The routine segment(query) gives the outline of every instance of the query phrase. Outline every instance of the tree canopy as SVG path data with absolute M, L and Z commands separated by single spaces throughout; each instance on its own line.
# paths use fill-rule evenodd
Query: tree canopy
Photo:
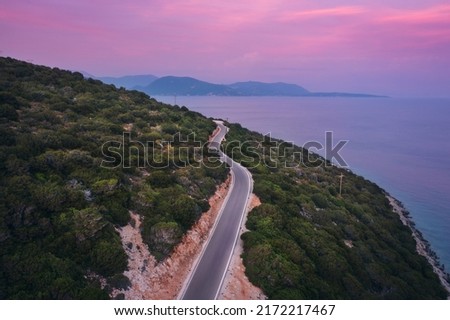
M 127 259 L 116 228 L 126 225 L 130 221 L 129 210 L 134 210 L 143 217 L 142 232 L 152 254 L 161 260 L 167 256 L 184 234 L 208 207 L 208 199 L 215 191 L 215 186 L 226 179 L 228 170 L 224 167 L 209 168 L 194 165 L 208 159 L 198 152 L 216 126 L 212 121 L 186 108 L 162 104 L 140 92 L 119 89 L 92 79 L 86 79 L 79 73 L 38 66 L 8 58 L 0 58 L 0 299 L 107 299 L 109 290 L 124 281 L 117 281 L 127 267 Z M 106 278 L 108 285 L 104 288 L 93 274 Z M 164 147 L 142 149 L 148 143 Z M 195 140 L 185 138 L 195 133 Z M 159 167 L 156 162 L 161 159 L 165 161 Z
M 243 258 L 247 275 L 252 283 L 262 288 L 270 299 L 445 299 L 447 295 L 426 259 L 416 253 L 416 245 L 409 228 L 403 225 L 387 200 L 385 191 L 373 183 L 345 169 L 338 168 L 318 156 L 283 141 L 268 138 L 234 124 L 228 124 L 230 128 L 224 148 L 235 160 L 240 161 L 251 170 L 254 180 L 254 191 L 263 203 L 248 214 L 247 227 L 249 231 L 243 234 L 244 247 Z M 338 191 L 341 173 L 344 177 L 341 196 Z M 233 148 L 242 141 L 247 141 L 252 143 L 241 144 L 242 148 Z M 273 152 L 275 146 L 279 152 Z

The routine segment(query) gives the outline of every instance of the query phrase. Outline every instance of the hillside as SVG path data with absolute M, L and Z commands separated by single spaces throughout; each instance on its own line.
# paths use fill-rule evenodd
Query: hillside
M 265 83 L 253 81 L 246 82 L 237 82 L 228 86 L 237 91 L 237 95 L 250 96 L 302 96 L 311 94 L 309 91 L 297 85 L 293 84 L 289 84 L 280 82 L 276 83 Z
M 186 108 L 162 104 L 141 92 L 122 89 L 83 77 L 81 73 L 34 65 L 9 58 L 0 58 L 0 299 L 107 299 L 113 288 L 126 288 L 130 281 L 123 274 L 127 267 L 127 258 L 116 228 L 132 223 L 129 210 L 143 219 L 140 232 L 151 254 L 161 261 L 167 258 L 183 236 L 209 207 L 207 200 L 228 175 L 228 169 L 217 163 L 204 147 L 215 125 L 211 120 Z M 410 229 L 403 225 L 378 186 L 350 172 L 330 165 L 318 156 L 284 142 L 268 139 L 237 124 L 227 124 L 230 128 L 224 150 L 252 171 L 254 182 L 254 191 L 263 203 L 249 214 L 247 225 L 249 231 L 243 235 L 244 245 L 243 257 L 249 279 L 271 299 L 446 299 L 446 293 L 427 261 L 416 253 Z M 339 177 L 342 173 L 345 182 L 339 195 Z M 136 244 L 124 243 L 129 249 Z
M 181 77 L 165 76 L 154 81 L 145 87 L 137 87 L 136 89 L 140 90 L 148 94 L 153 95 L 193 95 L 197 96 L 214 95 L 223 96 L 234 95 L 233 90 L 227 86 L 214 84 L 202 81 L 189 77 Z
M 375 184 L 346 170 L 336 167 L 317 155 L 307 154 L 305 150 L 283 141 L 269 138 L 241 127 L 237 124 L 228 124 L 230 128 L 224 148 L 230 156 L 250 169 L 254 180 L 254 192 L 263 203 L 249 213 L 246 225 L 249 231 L 243 234 L 244 248 L 243 258 L 247 275 L 251 282 L 262 289 L 269 299 L 445 299 L 447 294 L 427 260 L 416 253 L 416 243 L 411 234 L 411 229 L 404 225 L 391 206 L 385 192 Z M 341 195 L 339 185 L 341 173 L 344 181 Z
M 208 162 L 208 158 L 201 158 L 201 147 L 215 127 L 214 123 L 197 113 L 159 103 L 140 92 L 119 89 L 92 79 L 86 80 L 82 74 L 33 65 L 8 58 L 0 58 L 0 299 L 104 299 L 113 287 L 126 287 L 129 280 L 122 275 L 128 264 L 116 228 L 130 222 L 129 209 L 143 217 L 142 231 L 144 240 L 158 260 L 164 259 L 181 239 L 183 235 L 209 206 L 207 200 L 215 191 L 215 187 L 227 177 L 227 169 L 216 166 L 197 166 L 200 161 Z M 145 150 L 140 143 L 153 143 L 163 147 Z M 108 283 L 102 290 L 99 281 L 103 277 Z M 186 138 L 193 131 L 196 141 Z M 174 136 L 179 131 L 182 137 Z

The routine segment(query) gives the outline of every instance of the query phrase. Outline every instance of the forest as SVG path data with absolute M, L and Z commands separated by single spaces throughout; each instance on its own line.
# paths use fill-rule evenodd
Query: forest
M 228 169 L 217 165 L 192 165 L 201 162 L 206 164 L 209 160 L 202 147 L 215 127 L 213 122 L 199 114 L 180 107 L 161 104 L 142 93 L 104 84 L 97 80 L 84 79 L 81 73 L 34 65 L 8 58 L 0 59 L 0 299 L 107 299 L 109 291 L 115 287 L 126 287 L 130 282 L 122 275 L 127 266 L 127 259 L 116 228 L 127 224 L 130 220 L 129 209 L 143 216 L 142 234 L 152 253 L 158 260 L 163 260 L 202 213 L 208 210 L 208 199 L 215 191 L 216 186 L 227 178 Z M 139 146 L 151 143 L 163 146 L 142 150 Z M 147 164 L 141 165 L 144 151 L 149 152 Z M 124 131 L 130 136 L 130 143 L 123 143 Z M 107 279 L 107 286 L 102 288 L 99 282 L 101 278 Z M 165 158 L 164 166 L 151 161 Z M 121 157 L 111 157 L 119 153 L 117 146 L 121 143 Z M 195 141 L 186 137 L 195 132 Z
M 237 124 L 228 124 L 230 128 L 224 150 L 233 152 L 230 156 L 249 168 L 254 178 L 254 192 L 263 203 L 249 213 L 246 227 L 250 230 L 243 234 L 244 248 L 243 258 L 247 275 L 252 283 L 260 287 L 270 299 L 446 299 L 447 294 L 425 258 L 416 253 L 416 244 L 410 229 L 402 224 L 397 214 L 393 212 L 384 190 L 373 183 L 343 168 L 339 168 L 317 155 L 311 154 L 295 145 L 250 131 Z M 242 148 L 232 148 L 242 140 L 250 143 L 241 144 Z M 340 185 L 341 174 L 343 180 L 342 191 Z

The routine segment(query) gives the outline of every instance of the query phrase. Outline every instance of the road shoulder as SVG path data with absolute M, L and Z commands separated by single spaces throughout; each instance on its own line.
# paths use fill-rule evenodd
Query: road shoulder
M 245 267 L 241 255 L 243 251 L 243 242 L 240 237 L 246 231 L 245 222 L 250 211 L 261 204 L 260 199 L 253 193 L 250 198 L 244 219 L 240 229 L 239 238 L 233 253 L 233 256 L 223 283 L 222 289 L 217 298 L 221 300 L 262 300 L 267 299 L 262 290 L 251 283 L 245 273 Z

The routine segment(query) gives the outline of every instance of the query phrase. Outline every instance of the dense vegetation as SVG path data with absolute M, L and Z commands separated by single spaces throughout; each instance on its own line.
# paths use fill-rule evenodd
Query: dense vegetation
M 250 231 L 243 234 L 244 246 L 243 259 L 249 279 L 258 286 L 272 299 L 427 299 L 446 298 L 446 293 L 425 258 L 417 254 L 410 229 L 402 224 L 397 214 L 393 213 L 385 194 L 378 186 L 346 170 L 332 166 L 318 156 L 308 155 L 306 151 L 286 143 L 281 143 L 245 129 L 238 125 L 231 125 L 225 148 L 234 158 L 250 168 L 254 179 L 254 191 L 263 203 L 249 214 L 246 226 Z M 338 193 L 341 173 L 343 177 L 342 195 Z M 243 148 L 233 148 L 240 144 Z
M 8 58 L 0 58 L 0 299 L 59 299 L 84 298 L 91 299 L 108 298 L 108 289 L 115 286 L 127 286 L 127 280 L 122 274 L 128 264 L 118 233 L 114 229 L 129 223 L 129 210 L 134 210 L 144 217 L 142 230 L 145 241 L 154 255 L 159 259 L 165 258 L 184 233 L 208 207 L 207 199 L 215 190 L 215 186 L 226 178 L 227 170 L 222 167 L 208 169 L 204 166 L 183 166 L 184 162 L 208 161 L 199 150 L 215 127 L 214 122 L 186 109 L 162 104 L 137 91 L 128 91 L 90 79 L 86 80 L 81 74 L 33 65 Z M 145 150 L 139 142 L 150 142 L 162 147 Z M 101 289 L 97 274 L 107 279 L 108 287 Z M 148 162 L 154 169 L 142 162 L 147 150 L 149 154 Z M 197 143 L 187 137 L 192 131 L 196 134 Z M 167 165 L 162 165 L 157 159 L 168 159 Z M 171 146 L 163 141 L 173 141 Z

